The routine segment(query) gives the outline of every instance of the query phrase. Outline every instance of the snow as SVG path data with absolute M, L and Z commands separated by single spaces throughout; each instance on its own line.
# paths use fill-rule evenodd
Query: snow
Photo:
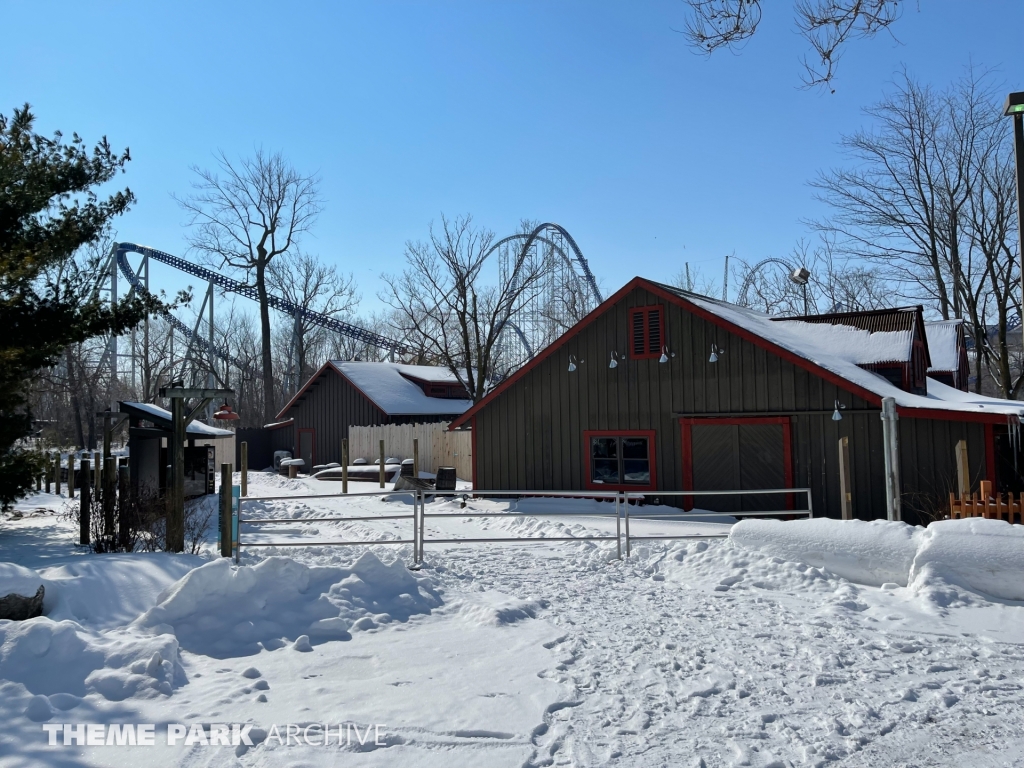
M 450 385 L 458 383 L 456 377 L 446 368 L 435 366 L 423 366 L 376 362 L 332 361 L 331 365 L 363 392 L 372 402 L 388 415 L 460 415 L 472 405 L 472 401 L 428 397 L 419 386 L 405 377 L 402 373 L 422 380 Z
M 864 344 L 855 345 L 852 350 L 847 350 L 840 340 L 855 337 L 846 335 L 846 330 L 864 333 L 844 326 L 825 326 L 797 321 L 774 322 L 770 316 L 753 310 L 695 294 L 680 294 L 679 290 L 668 285 L 663 288 L 673 291 L 692 303 L 743 329 L 747 330 L 881 397 L 893 397 L 899 407 L 935 409 L 963 412 L 1004 414 L 1008 416 L 1020 416 L 1024 408 L 1021 403 L 977 396 L 968 401 L 948 396 L 949 387 L 933 387 L 933 382 L 928 380 L 929 396 L 912 395 L 900 389 L 877 374 L 858 367 L 858 358 L 865 352 Z M 893 334 L 884 334 L 886 338 L 881 347 L 883 356 L 892 353 L 898 344 Z
M 959 319 L 954 320 L 926 322 L 925 327 L 931 361 L 930 371 L 939 371 L 943 372 L 956 371 L 959 367 L 960 360 L 959 349 L 959 333 L 963 321 Z
M 39 587 L 43 585 L 43 580 L 37 571 L 20 566 L 14 563 L 0 562 L 0 597 L 12 594 L 29 597 L 35 595 Z
M 322 547 L 317 541 L 355 539 L 395 542 L 411 534 L 411 520 L 322 521 L 316 517 L 401 515 L 409 501 L 387 493 L 339 499 L 336 484 L 250 471 L 250 494 L 269 498 L 244 505 L 260 518 L 288 520 L 263 531 L 245 525 L 245 539 L 265 536 L 294 545 L 242 550 L 241 566 L 216 556 L 212 539 L 201 555 L 92 555 L 74 546 L 74 527 L 53 514 L 64 501 L 41 493 L 17 505 L 24 519 L 0 519 L 0 559 L 34 571 L 47 586 L 46 615 L 22 623 L 0 622 L 0 765 L 87 766 L 444 766 L 779 766 L 1020 766 L 1024 752 L 1024 724 L 1018 716 L 1024 685 L 1024 605 L 1016 591 L 1024 581 L 1024 528 L 992 520 L 950 521 L 918 529 L 898 523 L 818 520 L 738 523 L 727 538 L 712 541 L 635 542 L 631 559 L 617 560 L 614 542 L 560 543 L 543 538 L 615 533 L 614 505 L 589 499 L 466 500 L 429 501 L 428 538 L 536 537 L 532 544 L 427 544 L 424 568 L 411 572 L 409 544 Z M 158 723 L 155 747 L 48 747 L 42 726 L 57 723 Z M 382 724 L 383 744 L 315 746 L 274 741 L 272 725 L 325 723 Z M 252 724 L 255 746 L 168 746 L 161 741 L 166 724 Z M 728 523 L 680 517 L 678 511 L 641 508 L 630 519 L 635 534 L 723 533 Z M 460 512 L 526 512 L 467 520 Z M 37 577 L 4 565 L 9 580 Z
M 171 415 L 169 411 L 154 404 L 124 401 L 124 405 L 132 407 L 153 417 L 160 425 L 169 427 Z M 194 420 L 187 425 L 186 431 L 190 434 L 203 435 L 209 437 L 230 437 L 234 435 L 232 431 L 213 427 L 199 421 Z
M 1024 526 L 1012 526 L 1004 521 L 980 518 L 940 521 L 923 528 L 910 526 L 901 522 L 818 519 L 783 522 L 775 520 L 747 519 L 735 524 L 730 533 L 730 541 L 743 548 L 825 569 L 852 582 L 875 586 L 891 584 L 918 589 L 926 588 L 938 578 L 997 599 L 1024 601 Z
M 832 354 L 846 361 L 859 365 L 893 362 L 905 363 L 910 360 L 912 350 L 913 332 L 909 330 L 880 332 L 873 332 L 841 324 L 808 323 L 797 320 L 787 320 L 786 324 L 798 332 L 814 339 L 815 344 L 818 348 L 831 350 Z

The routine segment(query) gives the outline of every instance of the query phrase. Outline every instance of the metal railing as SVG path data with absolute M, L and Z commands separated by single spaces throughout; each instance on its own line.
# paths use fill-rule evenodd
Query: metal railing
M 325 542 L 293 541 L 267 542 L 246 542 L 245 547 L 329 546 L 346 546 L 388 544 L 395 545 L 413 544 L 418 547 L 418 520 L 423 502 L 421 491 L 390 491 L 385 490 L 373 492 L 261 497 L 238 497 L 238 525 L 235 546 L 235 563 L 239 563 L 242 547 L 242 525 L 262 525 L 286 523 L 381 521 L 396 520 L 413 520 L 413 539 L 378 539 L 329 541 Z M 255 502 L 278 501 L 294 501 L 308 499 L 318 500 L 335 498 L 376 497 L 382 496 L 411 496 L 413 500 L 413 510 L 412 514 L 394 515 L 345 516 L 292 518 L 259 518 L 245 519 L 242 514 L 243 504 Z
M 814 518 L 811 488 L 790 488 L 737 491 L 668 491 L 646 492 L 610 491 L 525 491 L 520 490 L 384 491 L 314 495 L 239 498 L 235 562 L 239 562 L 242 546 L 242 526 L 290 523 L 412 520 L 412 539 L 368 539 L 313 542 L 299 540 L 267 542 L 261 541 L 245 542 L 246 547 L 390 545 L 413 544 L 414 564 L 417 568 L 424 562 L 425 543 L 447 544 L 616 541 L 618 559 L 622 559 L 622 546 L 624 538 L 627 559 L 631 554 L 631 541 L 643 541 L 727 538 L 729 533 L 705 533 L 633 535 L 630 530 L 630 502 L 660 497 L 730 496 L 782 494 L 806 494 L 807 509 L 724 512 L 672 512 L 670 522 L 702 521 L 708 518 L 725 518 L 799 515 Z M 529 517 L 596 517 L 615 517 L 616 535 L 445 538 L 427 537 L 425 519 L 454 519 Z M 410 496 L 413 500 L 412 514 L 284 518 L 243 518 L 242 509 L 244 503 L 383 496 Z M 465 503 L 470 497 L 559 498 L 604 499 L 614 500 L 614 507 L 607 512 L 552 511 L 452 512 L 426 513 L 426 496 L 460 499 Z
M 606 513 L 557 512 L 472 512 L 426 513 L 424 504 L 421 498 L 419 528 L 419 546 L 413 556 L 417 565 L 424 561 L 425 518 L 460 518 L 564 516 L 614 516 L 616 523 L 616 535 L 540 537 L 502 537 L 450 539 L 430 538 L 430 542 L 436 544 L 469 543 L 508 543 L 588 541 L 616 541 L 618 557 L 622 558 L 621 522 L 620 505 L 622 494 L 617 491 L 514 491 L 463 490 L 459 491 L 423 491 L 423 495 L 466 498 L 470 496 L 487 497 L 532 497 L 614 499 L 614 509 Z
M 707 511 L 672 513 L 672 522 L 686 521 L 687 516 L 697 519 L 720 517 L 728 518 L 791 515 L 805 515 L 809 519 L 813 518 L 813 509 L 812 492 L 810 488 L 794 488 L 790 489 L 762 489 L 739 491 L 663 491 L 644 493 L 622 492 L 623 498 L 626 553 L 627 559 L 631 553 L 631 541 L 650 540 L 674 540 L 720 538 L 727 538 L 729 533 L 707 534 L 686 534 L 639 536 L 633 536 L 630 532 L 630 501 L 656 497 L 731 496 L 805 493 L 807 501 L 807 508 L 764 511 L 711 512 Z

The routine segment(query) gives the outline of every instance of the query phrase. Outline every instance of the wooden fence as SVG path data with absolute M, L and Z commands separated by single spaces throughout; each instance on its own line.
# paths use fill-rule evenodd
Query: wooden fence
M 371 463 L 379 457 L 379 440 L 384 439 L 386 457 L 405 459 L 413 457 L 413 438 L 418 439 L 419 451 L 419 470 L 434 473 L 440 465 L 455 467 L 458 478 L 470 481 L 472 477 L 472 436 L 469 430 L 449 431 L 447 422 L 426 424 L 369 426 L 349 426 L 349 451 L 350 461 L 362 457 Z
M 970 494 L 961 494 L 958 499 L 955 494 L 950 493 L 950 517 L 954 519 L 969 517 L 977 517 L 992 518 L 1000 520 L 1005 519 L 1012 524 L 1017 520 L 1024 524 L 1024 515 L 1021 510 L 1024 505 L 1024 495 L 1015 500 L 1013 493 L 1008 494 L 1008 500 L 1004 501 L 1003 496 L 997 493 L 993 495 L 991 481 L 980 481 L 980 499 L 978 493 Z

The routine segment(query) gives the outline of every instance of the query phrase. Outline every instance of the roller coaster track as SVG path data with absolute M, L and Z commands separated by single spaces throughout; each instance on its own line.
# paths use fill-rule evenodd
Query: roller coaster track
M 127 254 L 134 252 L 211 283 L 225 290 L 259 302 L 259 296 L 256 288 L 167 253 L 149 247 L 123 241 L 114 246 L 118 268 L 135 290 L 141 293 L 147 290 L 129 263 Z M 269 306 L 293 317 L 305 318 L 317 325 L 378 348 L 401 354 L 410 352 L 408 347 L 396 341 L 313 310 L 308 309 L 275 295 L 268 294 L 267 299 Z M 209 351 L 209 342 L 194 335 L 191 329 L 172 316 L 168 315 L 171 324 L 180 332 Z M 246 366 L 237 361 L 227 350 L 215 346 L 212 352 L 223 359 L 227 360 L 244 370 Z
M 515 240 L 526 240 L 526 248 L 535 240 L 539 240 L 555 248 L 567 265 L 572 269 L 574 260 L 581 271 L 596 304 L 603 303 L 603 298 L 594 275 L 591 270 L 587 261 L 576 242 L 564 227 L 555 223 L 548 222 L 537 226 L 531 233 L 520 233 L 503 238 L 492 245 L 485 257 L 498 250 L 502 245 Z M 572 258 L 553 241 L 547 238 L 543 237 L 541 233 L 548 230 L 553 230 L 563 237 L 574 254 Z

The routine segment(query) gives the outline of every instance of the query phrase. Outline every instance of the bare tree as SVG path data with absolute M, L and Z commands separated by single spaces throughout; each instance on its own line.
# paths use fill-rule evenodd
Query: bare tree
M 533 241 L 525 240 L 514 259 L 511 272 L 516 278 L 497 286 L 484 285 L 482 272 L 495 235 L 488 230 L 474 228 L 469 215 L 451 220 L 443 216 L 440 233 L 431 226 L 429 243 L 408 243 L 406 249 L 407 269 L 399 276 L 384 276 L 391 288 L 379 297 L 395 310 L 400 332 L 414 338 L 427 355 L 449 369 L 470 394 L 475 403 L 485 396 L 492 381 L 498 342 L 512 309 L 537 286 L 542 276 L 541 268 L 527 256 Z
M 849 40 L 869 38 L 890 27 L 899 18 L 901 9 L 898 0 L 794 0 L 795 27 L 813 50 L 816 61 L 803 60 L 805 72 L 804 81 L 807 86 L 831 84 L 843 47 Z M 761 0 L 684 0 L 691 12 L 685 28 L 686 37 L 694 48 L 708 55 L 721 48 L 735 49 L 756 33 L 762 17 Z
M 270 154 L 258 149 L 254 156 L 232 163 L 222 151 L 216 155 L 219 173 L 193 166 L 192 170 L 199 178 L 192 184 L 194 192 L 185 198 L 174 197 L 188 214 L 192 232 L 189 238 L 191 246 L 220 267 L 227 266 L 243 271 L 247 282 L 256 288 L 260 311 L 264 419 L 273 417 L 275 402 L 270 318 L 267 297 L 268 268 L 275 258 L 292 250 L 313 224 L 321 210 L 318 175 L 302 175 L 288 163 L 280 153 Z
M 985 75 L 970 70 L 958 82 L 938 92 L 904 74 L 894 91 L 866 112 L 875 121 L 874 129 L 858 131 L 840 142 L 852 160 L 851 167 L 820 174 L 812 184 L 832 210 L 832 216 L 813 225 L 834 239 L 845 255 L 875 263 L 892 283 L 896 297 L 929 304 L 943 318 L 964 318 L 977 351 L 975 378 L 980 392 L 984 364 L 1004 397 L 1016 396 L 1021 386 L 1021 376 L 1012 374 L 1006 336 L 1011 317 L 1019 310 L 1015 287 L 1019 281 L 1015 212 L 1016 196 L 1008 134 L 1002 130 L 1000 100 Z
M 314 310 L 328 316 L 349 316 L 359 304 L 360 297 L 352 274 L 341 275 L 333 265 L 326 265 L 307 253 L 297 252 L 273 263 L 269 271 L 271 286 L 281 296 L 304 309 Z M 295 351 L 289 354 L 293 367 L 292 378 L 301 385 L 320 363 L 310 364 L 309 352 L 324 346 L 326 336 L 331 333 L 304 315 L 293 319 L 287 330 L 293 342 L 287 348 Z

